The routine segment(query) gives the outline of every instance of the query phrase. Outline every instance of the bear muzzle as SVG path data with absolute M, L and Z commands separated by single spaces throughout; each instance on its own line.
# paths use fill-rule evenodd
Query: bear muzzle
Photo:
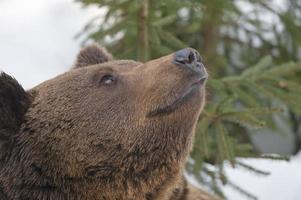
M 202 84 L 206 81 L 208 77 L 208 73 L 207 73 L 205 68 L 202 62 L 202 59 L 198 51 L 192 48 L 186 48 L 181 50 L 180 50 L 175 53 L 173 58 L 172 63 L 178 66 L 191 71 L 193 73 L 198 77 L 195 83 L 196 84 Z

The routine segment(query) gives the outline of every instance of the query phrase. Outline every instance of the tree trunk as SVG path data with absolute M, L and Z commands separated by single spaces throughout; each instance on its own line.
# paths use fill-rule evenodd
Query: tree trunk
M 204 17 L 201 26 L 201 35 L 203 43 L 202 46 L 202 54 L 206 62 L 207 66 L 208 67 L 212 69 L 215 62 L 216 53 L 217 47 L 219 40 L 219 32 L 220 26 L 222 22 L 223 12 L 223 7 L 218 7 L 216 6 L 217 2 L 223 3 L 222 2 L 222 0 L 216 1 L 211 1 L 207 0 L 209 1 L 204 1 Z
M 149 7 L 149 0 L 142 0 L 140 9 L 138 13 L 138 60 L 143 62 L 148 60 L 149 58 L 149 46 L 148 29 L 148 25 Z

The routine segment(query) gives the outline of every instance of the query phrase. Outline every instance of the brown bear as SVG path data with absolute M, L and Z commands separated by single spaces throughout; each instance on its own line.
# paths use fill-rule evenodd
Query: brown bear
M 28 91 L 24 90 L 15 79 L 4 73 L 0 77 L 0 200 L 193 200 L 212 200 L 214 197 L 188 184 L 183 176 L 184 165 L 192 146 L 196 123 L 204 105 L 205 83 L 208 76 L 197 51 L 188 47 L 170 55 L 144 63 L 127 60 L 113 60 L 111 55 L 103 48 L 93 45 L 83 49 L 79 54 L 74 67 L 69 71 L 57 77 L 47 81 Z

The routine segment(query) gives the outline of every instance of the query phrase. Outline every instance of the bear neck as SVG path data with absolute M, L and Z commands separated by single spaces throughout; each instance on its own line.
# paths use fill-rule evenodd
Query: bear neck
M 64 180 L 60 180 L 57 182 L 51 177 L 43 175 L 42 169 L 35 165 L 34 163 L 20 159 L 20 155 L 15 151 L 13 151 L 11 159 L 8 160 L 6 166 L 1 166 L 0 175 L 0 200 L 7 200 L 34 199 L 41 200 L 45 199 L 54 200 L 66 200 L 70 199 L 79 200 L 83 199 L 116 200 L 173 200 L 185 200 L 185 191 L 186 185 L 182 185 L 185 181 L 182 177 L 182 169 L 172 169 L 167 166 L 165 170 L 159 169 L 151 173 L 153 174 L 146 174 L 137 172 L 129 173 L 127 177 L 114 177 L 113 180 L 113 184 L 106 184 L 107 180 L 100 181 L 96 179 L 74 178 L 67 178 Z M 114 179 L 118 179 L 118 183 L 114 181 Z
M 25 197 L 32 199 L 92 199 L 96 198 L 107 200 L 119 199 L 122 200 L 130 199 L 134 200 L 138 199 L 153 200 L 157 199 L 164 193 L 164 199 L 169 199 L 168 194 L 172 195 L 173 190 L 178 190 L 180 184 L 185 162 L 191 146 L 193 135 L 192 129 L 184 133 L 175 128 L 162 132 L 154 132 L 154 134 L 161 134 L 162 138 L 157 137 L 151 138 L 144 138 L 140 144 L 135 146 L 130 153 L 123 161 L 118 171 L 107 176 L 93 177 L 59 177 L 54 174 L 44 173 L 45 169 L 38 166 L 31 158 L 31 154 L 30 150 L 24 141 L 20 146 L 16 144 L 10 156 L 10 159 L 1 167 L 0 174 L 0 195 L 7 196 L 7 199 L 21 199 Z M 144 148 L 150 144 L 155 144 L 146 150 Z

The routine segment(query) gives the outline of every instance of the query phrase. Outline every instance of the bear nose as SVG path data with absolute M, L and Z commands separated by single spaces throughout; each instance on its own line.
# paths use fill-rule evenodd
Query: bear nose
M 207 76 L 207 74 L 203 64 L 202 65 L 202 60 L 200 55 L 199 52 L 192 48 L 186 48 L 178 51 L 174 54 L 173 63 L 179 66 L 181 66 L 188 69 L 197 74 L 203 76 Z

